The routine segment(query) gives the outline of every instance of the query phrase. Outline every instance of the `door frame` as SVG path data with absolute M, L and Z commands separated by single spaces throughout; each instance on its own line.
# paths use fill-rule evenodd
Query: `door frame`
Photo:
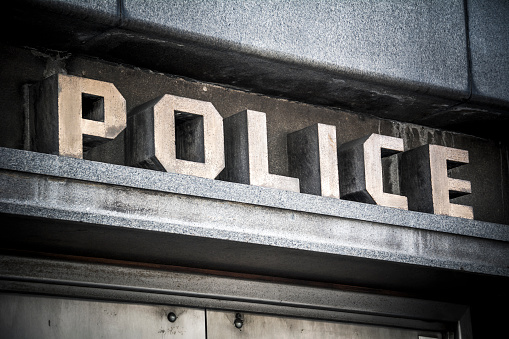
M 300 285 L 290 282 L 254 279 L 248 275 L 222 275 L 210 274 L 203 270 L 182 269 L 161 265 L 132 263 L 121 261 L 84 258 L 64 258 L 25 256 L 7 254 L 0 256 L 0 291 L 97 300 L 150 304 L 159 304 L 266 314 L 314 319 L 399 327 L 444 332 L 445 338 L 472 339 L 469 307 L 464 305 L 363 291 L 347 290 L 338 286 L 327 286 Z

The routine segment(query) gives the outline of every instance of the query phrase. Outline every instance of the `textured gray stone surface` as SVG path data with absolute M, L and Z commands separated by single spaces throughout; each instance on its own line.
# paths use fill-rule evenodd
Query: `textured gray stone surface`
M 509 233 L 505 225 L 445 216 L 434 215 L 354 202 L 248 185 L 244 185 L 183 175 L 108 164 L 11 149 L 0 148 L 0 168 L 9 170 L 116 185 L 223 200 L 325 215 L 333 216 L 421 229 L 505 241 L 509 241 Z
M 196 35 L 212 41 L 227 43 L 264 55 L 276 55 L 283 59 L 322 65 L 328 68 L 334 68 L 358 73 L 422 83 L 434 87 L 442 87 L 466 93 L 468 87 L 463 2 L 459 0 L 442 1 L 438 3 L 416 0 L 402 2 L 358 1 L 255 1 L 228 1 L 220 2 L 207 0 L 195 1 L 172 1 L 154 0 L 146 2 L 127 0 L 125 4 L 125 19 L 127 23 L 134 22 L 178 31 L 183 34 Z
M 422 117 L 413 122 L 426 125 L 432 121 L 433 126 L 447 129 L 454 128 L 468 134 L 473 134 L 493 139 L 499 139 L 507 144 L 509 140 L 508 128 L 509 124 L 509 91 L 507 85 L 509 81 L 509 30 L 506 25 L 509 18 L 509 2 L 502 0 L 491 1 L 473 0 L 466 1 L 469 32 L 470 79 L 470 88 L 471 94 L 468 100 L 451 108 L 436 112 L 433 116 Z
M 488 284 L 491 279 L 501 279 L 509 276 L 506 264 L 509 259 L 508 233 L 505 225 L 500 225 L 426 215 L 427 219 L 419 218 L 419 213 L 406 212 L 411 220 L 421 222 L 413 225 L 394 209 L 308 195 L 141 169 L 137 169 L 22 151 L 1 149 L 0 193 L 0 216 L 5 233 L 0 242 L 0 247 L 7 248 L 186 266 L 296 278 L 300 279 L 370 285 L 379 288 L 414 290 L 436 288 L 442 291 L 479 283 Z M 462 283 L 458 274 L 479 274 L 483 277 L 472 277 Z
M 473 290 L 488 291 L 490 298 L 497 297 L 507 286 L 509 251 L 507 226 L 469 220 L 411 212 L 360 203 L 207 179 L 10 149 L 0 148 L 0 214 L 2 234 L 0 247 L 4 248 L 192 267 L 247 273 L 402 291 L 447 297 L 471 298 Z
M 65 178 L 103 184 L 123 186 L 132 188 L 227 201 L 313 214 L 412 228 L 509 242 L 509 233 L 505 225 L 477 221 L 473 220 L 428 214 L 348 201 L 260 187 L 213 180 L 190 176 L 128 167 L 18 150 L 0 148 L 0 168 L 5 170 L 31 173 L 51 177 Z M 49 201 L 44 203 L 55 204 Z
M 483 98 L 483 101 L 490 100 L 501 101 L 505 102 L 509 101 L 509 92 L 507 88 L 509 81 L 509 30 L 508 26 L 509 16 L 509 2 L 502 0 L 487 1 L 477 0 L 470 0 L 467 2 L 470 34 L 470 45 L 472 58 L 473 96 Z
M 472 81 L 465 91 L 434 87 L 429 83 L 444 82 L 444 53 L 432 65 L 433 57 L 416 53 L 415 58 L 403 60 L 402 69 L 386 70 L 391 74 L 407 74 L 412 79 L 423 75 L 422 84 L 383 76 L 383 66 L 397 65 L 398 47 L 405 53 L 409 50 L 390 38 L 387 45 L 381 35 L 354 35 L 351 44 L 355 53 L 374 50 L 379 69 L 373 69 L 369 59 L 364 70 L 338 68 L 324 63 L 334 48 L 323 39 L 327 34 L 311 37 L 311 41 L 326 44 L 323 51 L 316 51 L 322 63 L 282 53 L 270 52 L 263 46 L 256 50 L 246 48 L 246 44 L 216 39 L 205 39 L 203 35 L 129 19 L 129 13 L 120 10 L 126 1 L 11 1 L 2 14 L 3 44 L 33 48 L 20 53 L 9 46 L 0 50 L 2 58 L 0 99 L 4 119 L 0 127 L 0 146 L 23 148 L 23 112 L 22 85 L 38 81 L 59 71 L 114 82 L 134 106 L 166 93 L 213 101 L 225 117 L 247 108 L 267 112 L 269 123 L 269 148 L 274 154 L 269 159 L 271 170 L 280 175 L 287 175 L 286 155 L 280 152 L 286 134 L 318 122 L 337 125 L 339 145 L 368 133 L 380 133 L 403 138 L 407 149 L 429 143 L 465 149 L 470 153 L 471 164 L 463 169 L 454 169 L 451 176 L 471 180 L 474 194 L 458 198 L 460 203 L 474 206 L 477 219 L 509 223 L 507 146 L 497 144 L 496 138 L 507 139 L 507 57 L 504 2 L 464 1 L 469 8 L 472 67 Z M 351 257 L 341 265 L 335 260 L 323 260 L 323 252 L 313 261 L 307 259 L 316 252 L 298 250 L 298 254 L 286 256 L 273 245 L 248 251 L 247 242 L 236 248 L 233 241 L 217 242 L 208 248 L 212 254 L 229 247 L 230 253 L 221 252 L 239 273 L 244 267 L 258 265 L 260 272 L 279 276 L 292 273 L 287 265 L 310 274 L 305 279 L 331 281 L 319 273 L 343 274 L 343 282 L 366 285 L 392 279 L 391 288 L 424 288 L 433 299 L 444 284 L 449 286 L 448 292 L 463 291 L 462 303 L 466 295 L 483 300 L 476 310 L 476 337 L 504 337 L 486 334 L 497 327 L 505 334 L 503 313 L 497 311 L 493 303 L 507 304 L 498 292 L 507 290 L 507 280 L 499 281 L 498 290 L 490 284 L 477 284 L 475 279 L 484 275 L 471 274 L 467 279 L 457 270 L 451 275 L 442 275 L 446 270 L 412 270 L 413 265 L 401 265 L 389 271 L 385 261 L 375 261 L 369 268 Z M 396 216 L 393 210 L 342 201 L 341 207 L 305 196 L 294 200 L 276 199 L 259 193 L 259 188 L 246 188 L 246 192 L 227 186 L 198 181 L 203 192 L 224 189 L 224 195 L 232 194 L 242 201 L 240 192 L 252 194 L 252 201 L 285 204 L 288 209 L 309 207 L 312 202 L 319 213 L 327 213 L 331 210 L 355 218 L 393 218 L 413 228 L 426 227 L 480 235 L 480 245 L 487 232 L 500 239 L 505 228 L 475 221 L 468 222 L 411 212 Z M 199 257 L 201 240 L 196 238 L 190 250 L 177 241 L 166 243 L 160 239 L 162 232 L 131 233 L 129 228 L 117 227 L 122 230 L 108 238 L 82 237 L 83 247 L 76 246 L 77 255 L 82 248 L 96 246 L 97 255 L 115 246 L 126 259 L 133 252 L 141 253 L 159 244 L 158 250 L 193 254 L 188 264 L 203 265 Z M 113 171 L 121 171 L 116 167 L 67 169 L 55 159 L 54 170 L 74 176 L 88 175 L 128 182 L 129 175 L 112 178 Z M 438 11 L 439 32 L 425 23 L 415 28 L 424 36 L 400 37 L 408 46 L 420 48 L 426 37 L 450 33 Z M 486 139 L 473 138 L 410 124 L 375 119 L 368 115 L 358 116 L 342 111 L 302 104 L 303 102 L 338 107 L 352 111 L 473 134 Z M 123 135 L 89 159 L 124 164 Z M 163 76 L 157 71 L 216 82 L 264 94 L 242 93 L 212 85 Z M 21 234 L 26 241 L 37 241 L 38 231 L 58 228 L 57 222 L 26 218 L 33 222 L 32 233 Z M 47 237 L 54 236 L 53 249 L 78 236 L 88 224 L 76 223 L 68 229 L 67 237 L 58 238 L 58 233 L 45 233 Z M 136 179 L 136 183 L 155 191 L 163 187 L 174 187 L 163 180 L 168 174 L 159 173 L 150 178 L 153 182 Z M 326 30 L 336 22 L 304 22 L 298 33 L 305 37 L 307 32 Z M 266 27 L 293 28 L 293 21 L 255 24 L 261 30 L 253 32 L 266 37 L 273 33 Z M 381 30 L 396 37 L 401 30 L 406 35 L 404 24 L 415 25 L 404 17 Z M 375 16 L 382 11 L 372 11 L 366 26 L 387 25 Z M 134 67 L 115 67 L 98 62 L 96 58 L 130 64 Z M 441 53 L 465 46 L 431 46 L 430 51 Z M 293 48 L 291 39 L 273 35 L 289 52 Z M 7 228 L 14 232 L 20 229 L 19 218 L 13 218 Z M 451 70 L 452 78 L 444 83 L 458 85 L 454 64 Z M 294 99 L 300 103 L 269 99 L 268 95 Z M 465 24 L 451 19 L 454 33 Z M 195 22 L 202 31 L 207 31 L 208 22 Z M 407 69 L 425 64 L 431 66 L 430 70 Z M 175 190 L 195 192 L 196 188 L 184 186 Z M 382 47 L 378 52 L 368 44 L 380 42 Z M 95 226 L 96 234 L 108 233 L 102 226 Z M 196 20 L 207 17 L 219 21 L 205 13 L 198 13 Z M 386 5 L 373 1 L 373 10 Z M 472 246 L 466 250 L 475 252 L 483 247 Z M 348 52 L 337 51 L 350 62 Z M 84 54 L 93 57 L 92 61 L 79 58 Z M 49 58 L 47 50 L 59 51 Z M 142 72 L 135 67 L 147 68 L 152 71 Z M 293 3 L 284 3 L 280 8 L 291 7 Z M 457 104 L 469 98 L 471 88 L 472 95 L 466 104 Z M 441 42 L 455 39 L 438 37 Z M 237 33 L 226 30 L 223 36 Z M 121 252 L 118 243 L 123 244 L 125 252 Z M 410 13 L 405 9 L 394 14 Z M 438 74 L 437 81 L 428 78 Z M 360 55 L 359 60 L 366 60 L 366 55 Z M 494 292 L 487 299 L 485 292 Z M 434 3 L 440 9 L 444 3 Z M 32 158 L 36 165 L 41 159 Z M 25 212 L 34 207 L 24 206 Z M 489 38 L 482 37 L 486 30 Z M 305 18 L 312 13 L 302 13 Z

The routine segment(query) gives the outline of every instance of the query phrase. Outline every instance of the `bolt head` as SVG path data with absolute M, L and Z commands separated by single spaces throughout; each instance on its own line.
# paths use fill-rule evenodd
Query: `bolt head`
M 175 313 L 171 312 L 170 312 L 167 317 L 170 322 L 172 322 L 172 323 L 176 321 L 177 317 Z
M 243 324 L 243 322 L 240 318 L 236 318 L 234 322 L 234 326 L 239 329 L 242 328 Z

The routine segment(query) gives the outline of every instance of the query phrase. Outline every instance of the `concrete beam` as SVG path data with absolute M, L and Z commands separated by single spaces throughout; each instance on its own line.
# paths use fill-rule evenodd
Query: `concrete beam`
M 425 268 L 461 272 L 480 273 L 490 276 L 509 276 L 506 264 L 509 258 L 509 236 L 505 226 L 465 219 L 433 215 L 273 189 L 107 164 L 30 152 L 0 148 L 1 187 L 0 206 L 5 231 L 2 241 L 3 246 L 67 252 L 135 260 L 194 266 L 198 264 L 220 269 L 270 273 L 329 280 L 342 280 L 359 284 L 364 278 L 375 284 L 380 277 L 380 269 L 395 273 L 385 278 L 387 286 L 408 285 L 408 279 L 401 279 L 400 264 L 406 264 L 408 270 L 416 270 L 415 284 L 424 288 L 427 280 L 433 278 Z M 336 270 L 330 270 L 331 265 L 339 265 Z

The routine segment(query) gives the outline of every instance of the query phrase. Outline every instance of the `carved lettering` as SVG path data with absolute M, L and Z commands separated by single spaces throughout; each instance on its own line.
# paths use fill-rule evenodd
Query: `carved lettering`
M 256 111 L 246 110 L 225 119 L 224 121 L 226 136 L 226 169 L 224 174 L 221 178 L 229 181 L 292 191 L 299 192 L 299 179 L 269 173 L 268 162 L 267 131 L 265 113 Z
M 136 108 L 128 119 L 127 142 L 127 156 L 129 165 L 146 167 L 152 169 L 215 179 L 224 167 L 224 151 L 223 122 L 222 118 L 212 104 L 208 102 L 170 95 L 165 95 Z
M 318 123 L 287 135 L 290 177 L 269 173 L 266 113 L 246 110 L 223 119 L 211 103 L 167 94 L 139 106 L 132 111 L 126 124 L 126 101 L 113 84 L 59 73 L 29 87 L 30 123 L 26 129 L 31 135 L 31 149 L 35 151 L 79 158 L 90 149 L 115 138 L 126 128 L 126 161 L 128 165 L 212 179 L 217 178 L 240 183 L 357 201 L 391 207 L 473 219 L 473 207 L 451 203 L 450 199 L 471 193 L 470 181 L 448 177 L 448 169 L 469 163 L 468 151 L 436 145 L 426 145 L 404 152 L 403 139 L 374 134 L 337 146 L 335 126 Z M 382 157 L 398 154 L 399 168 L 393 167 L 394 180 L 399 180 L 395 193 L 401 188 L 402 196 L 384 191 Z
M 471 193 L 471 185 L 469 181 L 458 179 L 448 177 L 447 170 L 467 163 L 469 162 L 468 151 L 436 145 L 425 145 L 420 147 L 416 148 L 402 154 L 402 189 L 409 199 L 409 205 L 410 209 L 424 212 L 459 217 L 473 219 L 473 210 L 471 206 L 460 205 L 451 203 L 449 199 Z
M 50 77 L 37 84 L 31 86 L 32 115 L 35 122 L 35 134 L 33 144 L 33 149 L 40 152 L 55 154 L 83 159 L 83 151 L 115 138 L 126 128 L 126 101 L 112 83 L 68 75 L 59 74 Z
M 387 193 L 383 189 L 382 164 L 381 160 L 382 156 L 387 156 L 404 151 L 403 139 L 375 134 L 370 135 L 347 143 L 340 146 L 338 150 L 339 166 L 339 174 L 341 198 L 403 209 L 408 209 L 407 198 L 403 196 Z

